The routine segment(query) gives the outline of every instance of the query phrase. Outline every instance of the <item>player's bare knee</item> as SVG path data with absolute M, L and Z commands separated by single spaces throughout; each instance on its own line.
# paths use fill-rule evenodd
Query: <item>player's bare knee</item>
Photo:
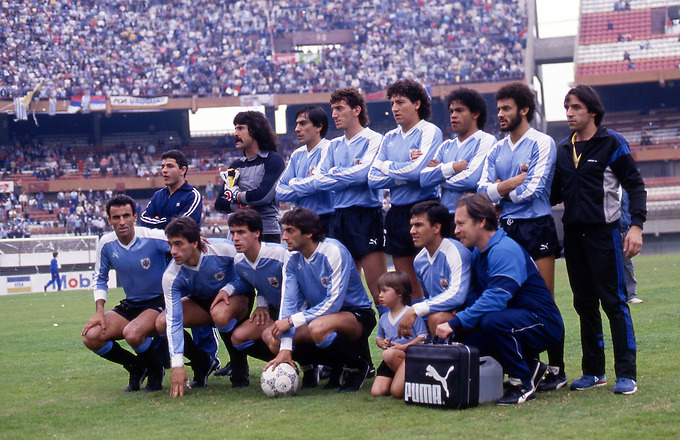
M 166 323 L 165 316 L 164 314 L 160 314 L 156 320 L 155 324 L 155 328 L 157 333 L 162 335 L 166 333 Z
M 92 351 L 96 351 L 103 347 L 107 340 L 100 337 L 101 333 L 100 327 L 96 327 L 89 330 L 83 337 L 83 342 L 86 347 Z
M 134 325 L 128 324 L 123 330 L 123 336 L 127 343 L 132 347 L 137 347 L 143 343 L 147 336 L 143 333 L 139 327 Z
M 316 344 L 321 343 L 324 339 L 328 337 L 332 330 L 332 329 L 321 320 L 317 319 L 309 323 L 308 326 L 309 333 L 312 339 Z
M 236 346 L 244 343 L 251 339 L 249 337 L 248 333 L 241 327 L 237 327 L 233 332 L 231 338 L 232 344 Z

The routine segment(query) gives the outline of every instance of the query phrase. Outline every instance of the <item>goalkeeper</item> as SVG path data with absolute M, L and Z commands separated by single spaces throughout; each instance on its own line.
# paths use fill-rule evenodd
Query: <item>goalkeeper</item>
M 228 171 L 221 173 L 224 183 L 222 189 L 215 202 L 215 208 L 218 212 L 229 213 L 241 208 L 252 208 L 260 214 L 263 222 L 263 233 L 260 240 L 267 242 L 281 242 L 281 231 L 278 219 L 278 201 L 276 197 L 276 184 L 285 167 L 284 159 L 275 151 L 278 141 L 276 136 L 264 114 L 254 111 L 245 111 L 237 114 L 234 119 L 236 148 L 243 152 L 244 156 L 238 159 L 231 164 Z

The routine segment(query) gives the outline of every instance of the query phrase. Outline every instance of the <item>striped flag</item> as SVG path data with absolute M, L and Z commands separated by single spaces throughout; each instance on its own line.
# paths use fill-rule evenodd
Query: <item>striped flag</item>
M 14 98 L 15 121 L 24 121 L 28 119 L 28 114 L 26 106 L 23 101 L 23 98 L 19 97 Z

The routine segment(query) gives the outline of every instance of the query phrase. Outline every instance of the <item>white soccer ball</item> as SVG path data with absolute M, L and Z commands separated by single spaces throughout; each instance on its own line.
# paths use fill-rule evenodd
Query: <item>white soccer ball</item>
M 261 388 L 267 397 L 284 397 L 291 396 L 296 392 L 300 385 L 298 373 L 294 367 L 286 363 L 282 363 L 274 367 L 262 372 L 260 380 L 261 384 Z

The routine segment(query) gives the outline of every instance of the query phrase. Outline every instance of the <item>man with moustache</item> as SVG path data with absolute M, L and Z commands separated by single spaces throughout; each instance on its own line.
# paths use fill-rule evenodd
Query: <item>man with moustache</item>
M 263 233 L 261 237 L 262 241 L 273 242 L 281 242 L 281 230 L 278 220 L 279 207 L 276 197 L 276 184 L 285 167 L 285 161 L 276 151 L 278 143 L 277 137 L 263 113 L 254 111 L 245 111 L 237 114 L 234 119 L 236 148 L 243 152 L 243 157 L 236 160 L 228 168 L 234 172 L 233 183 L 227 177 L 220 193 L 215 202 L 215 208 L 218 212 L 229 213 L 241 208 L 250 207 L 259 213 L 263 222 Z

